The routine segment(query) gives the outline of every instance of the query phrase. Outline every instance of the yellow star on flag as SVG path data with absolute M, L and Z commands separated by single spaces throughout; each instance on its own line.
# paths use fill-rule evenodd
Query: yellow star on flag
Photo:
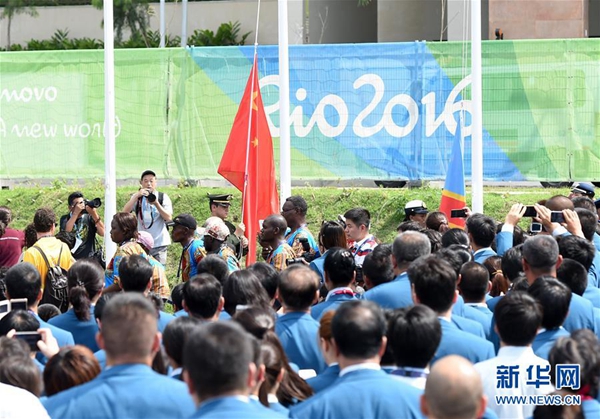
M 254 91 L 252 95 L 252 109 L 257 111 L 258 109 L 256 102 L 256 99 L 258 95 L 258 91 Z
M 252 143 L 255 148 L 256 147 L 257 147 L 259 142 L 257 137 L 256 136 L 254 140 L 252 140 Z

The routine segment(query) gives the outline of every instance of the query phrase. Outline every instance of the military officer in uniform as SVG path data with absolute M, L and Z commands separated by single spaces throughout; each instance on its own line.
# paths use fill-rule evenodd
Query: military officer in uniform
M 248 248 L 248 240 L 244 235 L 244 228 L 241 224 L 238 228 L 232 223 L 226 220 L 228 216 L 231 203 L 232 194 L 207 194 L 209 200 L 209 204 L 211 215 L 222 219 L 228 227 L 230 234 L 225 242 L 230 245 L 231 245 L 235 252 L 238 259 L 247 254 Z

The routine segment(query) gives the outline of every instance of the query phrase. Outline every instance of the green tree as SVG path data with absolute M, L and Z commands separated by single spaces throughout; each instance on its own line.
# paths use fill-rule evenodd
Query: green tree
M 26 14 L 34 17 L 38 16 L 37 10 L 34 6 L 34 0 L 6 0 L 2 14 L 0 15 L 0 19 L 7 18 L 7 50 L 10 51 L 11 43 L 11 26 L 13 17 L 18 14 Z
M 148 32 L 150 12 L 149 0 L 114 0 L 113 7 L 113 14 L 115 34 L 115 39 L 118 43 L 122 41 L 123 31 L 125 28 L 129 28 L 132 37 L 141 37 L 144 41 L 147 47 L 149 47 L 148 36 Z M 98 9 L 103 9 L 103 0 L 92 0 L 92 5 Z

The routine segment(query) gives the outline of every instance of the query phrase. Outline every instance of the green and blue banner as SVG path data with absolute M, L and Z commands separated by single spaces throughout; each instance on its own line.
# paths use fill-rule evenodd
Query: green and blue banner
M 465 110 L 464 137 L 464 171 L 468 180 L 471 171 L 470 62 L 463 61 L 463 43 L 411 43 L 308 45 L 290 46 L 290 92 L 291 170 L 293 179 L 417 179 L 430 180 L 446 178 L 460 108 Z M 484 179 L 493 181 L 550 180 L 600 180 L 600 41 L 593 39 L 534 41 L 489 41 L 483 43 L 483 121 Z M 115 50 L 116 138 L 117 178 L 137 178 L 144 169 L 153 168 L 162 178 L 185 179 L 218 179 L 217 169 L 252 65 L 253 47 L 207 47 L 186 49 Z M 0 52 L 0 175 L 4 178 L 103 178 L 104 169 L 104 146 L 103 51 Z M 278 55 L 277 46 L 259 46 L 259 83 L 278 158 L 279 114 Z

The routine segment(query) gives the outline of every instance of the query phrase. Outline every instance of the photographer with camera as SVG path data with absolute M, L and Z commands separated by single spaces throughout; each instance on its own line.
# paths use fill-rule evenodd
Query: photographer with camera
M 96 235 L 104 236 L 105 232 L 105 228 L 102 220 L 96 209 L 101 205 L 100 197 L 90 201 L 86 200 L 80 190 L 69 194 L 68 201 L 69 214 L 63 215 L 60 220 L 60 231 L 70 232 L 75 235 L 75 245 L 71 251 L 76 260 L 93 256 L 97 249 L 97 244 Z
M 155 172 L 151 170 L 147 170 L 142 173 L 140 180 L 140 188 L 137 193 L 134 193 L 124 207 L 122 212 L 135 212 L 138 222 L 138 231 L 146 231 L 152 235 L 154 242 L 154 246 L 150 253 L 157 260 L 164 265 L 166 265 L 167 253 L 167 248 L 171 243 L 171 238 L 166 225 L 172 218 L 172 204 L 168 195 L 156 190 L 157 181 Z

